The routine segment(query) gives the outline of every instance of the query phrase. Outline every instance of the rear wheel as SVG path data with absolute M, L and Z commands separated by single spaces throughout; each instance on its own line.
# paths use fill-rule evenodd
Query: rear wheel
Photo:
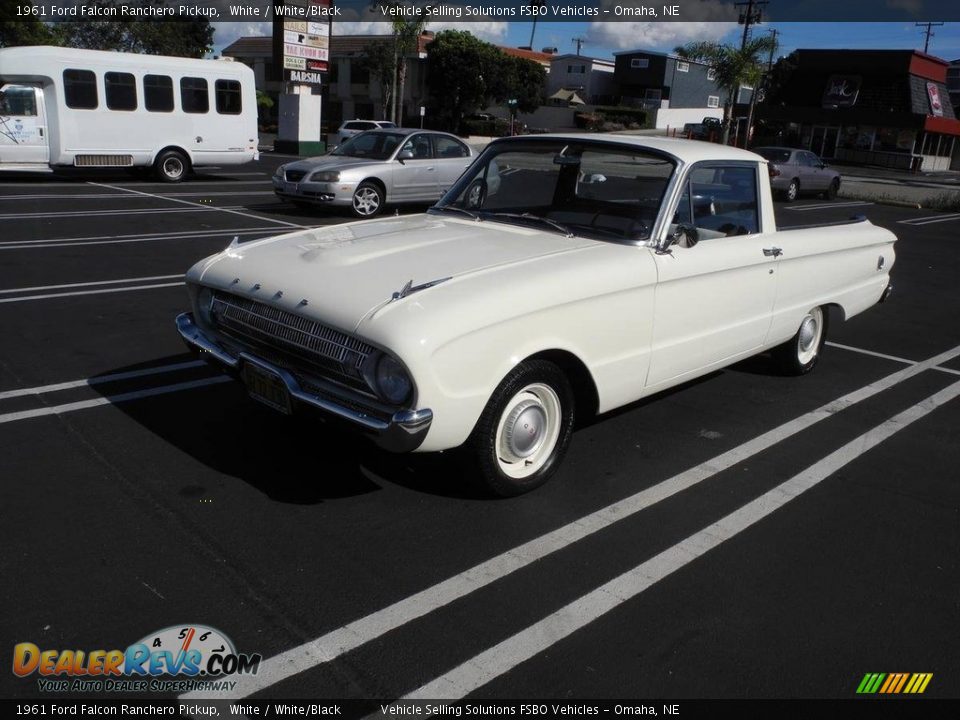
M 175 183 L 180 182 L 186 178 L 190 171 L 190 163 L 188 158 L 181 152 L 177 150 L 168 150 L 161 153 L 157 158 L 154 165 L 154 169 L 158 179 L 164 182 Z
M 816 307 L 805 315 L 796 334 L 789 340 L 773 349 L 772 354 L 774 360 L 782 372 L 789 375 L 802 375 L 812 371 L 818 360 L 827 335 L 828 317 L 826 309 L 822 307 Z
M 515 496 L 530 491 L 546 482 L 556 471 L 571 439 L 574 421 L 574 395 L 569 382 L 558 366 L 543 360 L 532 360 L 519 364 L 496 388 L 467 443 L 476 463 L 480 479 L 488 490 L 501 497 Z
M 825 199 L 832 200 L 836 198 L 838 194 L 840 184 L 838 179 L 835 178 L 827 189 L 824 194 Z

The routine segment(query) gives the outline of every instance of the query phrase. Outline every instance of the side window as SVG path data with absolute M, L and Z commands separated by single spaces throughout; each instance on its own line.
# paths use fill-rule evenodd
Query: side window
M 428 159 L 432 157 L 432 152 L 430 138 L 427 134 L 418 134 L 409 139 L 403 146 L 402 151 L 412 151 L 414 159 Z
M 174 108 L 173 82 L 171 76 L 149 75 L 143 77 L 144 95 L 144 103 L 146 110 L 153 112 L 172 112 Z
M 206 79 L 190 77 L 184 77 L 180 79 L 181 102 L 181 107 L 184 112 L 189 113 L 207 113 L 209 110 L 209 104 L 208 85 Z
M 461 158 L 469 156 L 469 151 L 463 144 L 451 138 L 435 134 L 434 138 L 435 152 L 437 158 Z
M 106 72 L 104 76 L 106 105 L 111 110 L 132 111 L 137 109 L 136 85 L 134 75 L 130 73 Z
M 4 91 L 0 92 L 0 115 L 19 117 L 30 117 L 37 116 L 37 108 L 35 90 L 31 87 L 23 87 L 11 86 Z
M 242 109 L 241 94 L 241 85 L 239 81 L 229 80 L 215 80 L 215 86 L 216 108 L 218 114 L 240 114 Z
M 77 109 L 94 109 L 98 107 L 98 102 L 95 72 L 86 70 L 68 69 L 63 71 L 64 93 L 65 101 L 68 108 Z
M 700 240 L 719 237 L 753 234 L 759 232 L 759 210 L 756 167 L 747 165 L 731 166 L 712 166 L 696 168 L 691 172 L 687 191 L 689 207 L 687 214 L 691 214 Z

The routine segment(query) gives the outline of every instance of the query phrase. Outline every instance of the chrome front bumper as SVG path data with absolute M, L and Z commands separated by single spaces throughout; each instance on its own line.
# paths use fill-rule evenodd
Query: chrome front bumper
M 194 321 L 192 313 L 184 313 L 176 317 L 177 329 L 188 348 L 210 363 L 220 366 L 232 375 L 238 374 L 242 363 L 249 362 L 269 371 L 281 378 L 295 404 L 300 404 L 345 421 L 357 427 L 378 445 L 391 452 L 410 452 L 420 446 L 430 427 L 433 415 L 430 409 L 396 411 L 390 420 L 383 420 L 306 392 L 290 372 L 250 354 L 242 353 L 237 357 L 227 352 L 217 343 L 209 338 Z

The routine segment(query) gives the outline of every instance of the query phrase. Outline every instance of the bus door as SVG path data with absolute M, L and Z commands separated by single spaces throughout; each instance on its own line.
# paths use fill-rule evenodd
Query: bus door
M 0 89 L 0 165 L 49 164 L 49 135 L 46 120 L 42 89 L 27 85 L 5 84 Z

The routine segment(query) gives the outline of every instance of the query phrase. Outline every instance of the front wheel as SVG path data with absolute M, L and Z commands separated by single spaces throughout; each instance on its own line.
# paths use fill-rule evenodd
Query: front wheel
M 385 200 L 383 191 L 374 183 L 364 182 L 358 186 L 353 195 L 351 205 L 352 214 L 356 217 L 361 218 L 371 218 L 376 216 L 382 209 Z
M 558 366 L 543 360 L 521 362 L 496 388 L 467 443 L 476 463 L 480 479 L 488 490 L 501 497 L 520 495 L 544 484 L 556 471 L 571 439 L 574 422 L 574 395 L 569 382 Z
M 828 315 L 824 307 L 816 307 L 805 315 L 796 334 L 789 340 L 773 349 L 772 354 L 774 360 L 784 374 L 791 375 L 802 375 L 811 371 L 817 363 L 826 339 L 828 322 Z
M 829 200 L 833 200 L 837 197 L 839 190 L 839 186 L 840 184 L 838 179 L 834 179 L 824 194 L 825 199 Z

